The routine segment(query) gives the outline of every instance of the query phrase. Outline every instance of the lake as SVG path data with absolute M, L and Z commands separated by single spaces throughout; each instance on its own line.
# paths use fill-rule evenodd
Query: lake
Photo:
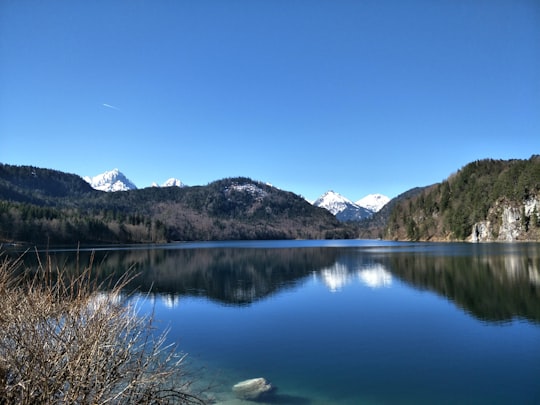
M 130 268 L 140 273 L 130 287 L 140 292 L 133 297 L 142 312 L 153 312 L 159 328 L 169 328 L 169 338 L 188 354 L 192 367 L 202 369 L 199 379 L 212 382 L 217 403 L 250 403 L 235 401 L 230 387 L 238 381 L 263 376 L 279 389 L 267 403 L 297 404 L 540 404 L 540 243 L 488 244 L 446 243 L 408 243 L 357 240 L 352 241 L 287 241 L 183 243 L 153 246 L 128 246 L 94 249 L 96 276 L 105 278 Z M 57 263 L 73 264 L 77 255 L 74 251 L 50 251 Z M 81 250 L 78 262 L 86 263 L 91 250 Z

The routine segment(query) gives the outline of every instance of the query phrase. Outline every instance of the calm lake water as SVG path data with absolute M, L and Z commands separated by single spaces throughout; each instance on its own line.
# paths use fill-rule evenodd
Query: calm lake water
M 135 297 L 142 312 L 154 311 L 158 327 L 169 327 L 169 339 L 178 343 L 180 350 L 188 354 L 194 368 L 204 367 L 200 379 L 212 381 L 217 402 L 236 403 L 230 387 L 238 381 L 262 376 L 279 388 L 270 403 L 287 404 L 540 404 L 540 244 L 464 244 L 400 243 L 380 241 L 273 241 L 258 242 L 187 243 L 148 247 L 121 247 L 95 251 L 96 275 L 104 277 L 132 268 L 141 274 L 132 284 L 142 292 Z M 57 261 L 69 265 L 75 261 L 76 252 L 52 252 Z M 79 252 L 79 262 L 86 263 L 90 252 Z

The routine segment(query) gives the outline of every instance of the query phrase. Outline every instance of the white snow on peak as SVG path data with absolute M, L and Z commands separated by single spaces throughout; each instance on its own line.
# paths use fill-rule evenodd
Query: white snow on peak
M 390 201 L 390 198 L 384 195 L 380 194 L 370 194 L 355 202 L 357 206 L 363 207 L 373 212 L 378 212 L 385 205 Z
M 174 186 L 179 187 L 183 187 L 187 186 L 180 180 L 175 178 L 170 178 L 162 184 L 160 186 L 157 182 L 153 182 L 151 185 L 151 187 L 158 187 L 156 188 L 163 187 L 172 187 Z
M 172 187 L 174 186 L 179 187 L 183 187 L 185 186 L 181 180 L 174 178 L 170 178 L 162 184 L 161 187 Z
M 132 190 L 137 188 L 134 183 L 129 180 L 125 175 L 116 168 L 93 177 L 86 176 L 82 178 L 86 181 L 95 189 L 108 192 L 123 191 Z
M 358 206 L 350 200 L 340 194 L 330 190 L 317 199 L 313 204 L 313 205 L 324 208 L 331 212 L 334 215 L 338 214 L 346 209 L 351 206 Z

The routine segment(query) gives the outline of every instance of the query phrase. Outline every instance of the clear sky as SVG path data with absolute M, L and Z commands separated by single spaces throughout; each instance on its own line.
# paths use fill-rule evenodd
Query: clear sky
M 469 162 L 484 158 L 527 158 L 540 152 L 540 0 L 307 0 L 0 0 L 0 163 L 37 166 L 92 176 L 117 167 L 140 188 L 175 177 L 190 185 L 205 184 L 224 177 L 247 176 L 314 199 L 331 188 L 354 201 L 370 193 L 381 193 L 393 197 L 411 188 L 439 182 Z

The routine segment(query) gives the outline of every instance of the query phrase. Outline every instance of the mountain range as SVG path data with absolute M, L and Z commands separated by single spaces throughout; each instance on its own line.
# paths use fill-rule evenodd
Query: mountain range
M 376 238 L 421 241 L 540 241 L 540 155 L 534 155 L 528 160 L 500 160 L 486 159 L 469 163 L 440 183 L 411 189 L 394 198 L 375 212 L 334 192 L 327 192 L 312 205 L 297 194 L 281 190 L 268 184 L 243 177 L 221 179 L 204 186 L 176 187 L 149 187 L 118 192 L 106 192 L 95 189 L 78 175 L 28 166 L 15 166 L 0 163 L 0 242 L 26 242 L 34 244 L 113 243 L 149 243 L 171 241 L 259 239 Z M 111 174 L 88 178 L 98 187 L 109 190 L 121 189 L 135 186 L 117 170 Z M 383 197 L 372 195 L 366 201 L 385 202 Z M 173 180 L 166 184 L 179 184 Z
M 301 197 L 291 192 L 284 191 L 265 183 L 242 177 L 221 179 L 203 186 L 177 187 L 149 187 L 118 192 L 107 192 L 92 188 L 89 183 L 79 176 L 54 170 L 25 166 L 0 164 L 0 242 L 62 245 L 71 244 L 150 243 L 174 241 L 280 239 L 330 239 L 355 237 L 354 231 L 345 224 L 340 223 L 328 210 L 313 206 Z M 100 176 L 104 180 L 109 179 L 112 183 L 105 187 L 107 181 L 98 182 L 101 188 L 114 190 L 124 187 L 112 176 Z
M 316 200 L 312 205 L 326 209 L 330 212 L 340 221 L 344 222 L 353 221 L 359 221 L 368 218 L 381 209 L 384 205 L 390 201 L 389 197 L 379 194 L 369 194 L 355 203 L 340 194 L 333 191 L 328 191 Z M 88 182 L 94 189 L 109 192 L 124 191 L 137 189 L 137 186 L 116 168 L 93 177 L 85 176 L 84 180 Z M 154 182 L 151 187 L 169 187 L 173 186 L 182 187 L 186 185 L 178 179 L 174 178 L 170 178 L 160 186 Z
M 343 222 L 354 221 L 358 221 L 370 217 L 374 212 L 358 205 L 340 194 L 330 190 L 317 199 L 312 205 L 326 209 L 330 212 L 339 220 Z
M 88 176 L 84 176 L 83 179 L 91 185 L 94 189 L 102 191 L 111 192 L 133 190 L 139 188 L 118 169 L 114 169 L 92 177 Z M 170 187 L 174 186 L 179 187 L 184 187 L 185 185 L 181 180 L 174 178 L 169 178 L 160 186 L 156 182 L 152 183 L 152 187 Z

